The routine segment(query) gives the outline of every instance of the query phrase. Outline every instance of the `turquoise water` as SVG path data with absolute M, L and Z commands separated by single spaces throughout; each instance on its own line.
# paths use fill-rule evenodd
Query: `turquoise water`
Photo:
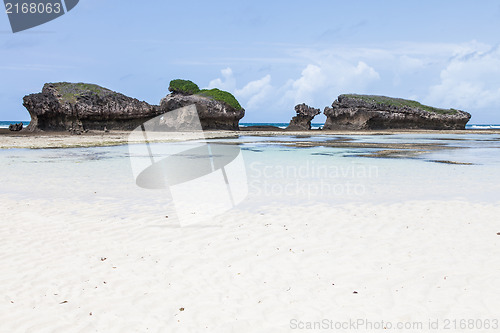
M 442 145 L 446 148 L 406 158 L 375 158 L 361 156 L 382 149 L 344 147 L 340 148 L 321 146 L 321 142 L 333 138 L 325 136 L 300 136 L 259 137 L 243 136 L 237 139 L 210 140 L 210 142 L 238 144 L 244 160 L 246 180 L 248 184 L 248 195 L 239 206 L 258 211 L 262 206 L 289 204 L 327 203 L 333 205 L 348 203 L 395 203 L 413 200 L 464 200 L 474 202 L 500 202 L 500 135 L 493 134 L 441 135 L 410 134 L 406 135 L 356 136 L 336 136 L 337 139 L 352 139 L 356 142 L 401 143 L 428 143 Z M 119 217 L 132 209 L 153 210 L 166 204 L 166 199 L 160 191 L 142 189 L 137 186 L 132 172 L 128 146 L 70 149 L 0 149 L 0 193 L 23 202 L 36 199 L 53 201 L 70 199 L 91 204 L 95 202 L 107 202 L 109 210 Z M 307 147 L 295 147 L 293 143 L 306 141 L 317 142 L 319 146 Z M 453 164 L 437 163 L 438 159 L 468 164 Z
M 25 127 L 29 125 L 30 121 L 0 121 L 0 128 L 8 128 L 10 124 L 13 124 L 22 122 L 24 126 Z
M 282 193 L 290 201 L 310 200 L 335 203 L 354 202 L 397 202 L 411 200 L 460 200 L 496 202 L 500 200 L 500 135 L 462 135 L 458 136 L 421 134 L 412 135 L 355 136 L 335 137 L 341 139 L 354 139 L 353 143 L 358 142 L 433 144 L 444 145 L 443 149 L 406 158 L 385 158 L 361 157 L 365 154 L 380 150 L 379 148 L 338 148 L 319 146 L 308 148 L 298 148 L 274 141 L 286 142 L 282 137 L 262 138 L 255 142 L 252 137 L 242 137 L 242 148 L 245 152 L 248 165 L 256 165 L 271 170 L 266 177 L 256 168 L 250 167 L 249 178 L 258 184 L 272 188 L 273 184 L 288 183 L 298 184 L 296 193 Z M 314 136 L 297 138 L 288 137 L 289 141 L 310 141 L 319 143 L 325 140 L 326 136 Z M 459 163 L 469 163 L 472 165 L 439 163 L 434 161 L 451 161 Z M 279 189 L 272 196 L 279 197 Z M 303 173 L 297 174 L 300 169 Z

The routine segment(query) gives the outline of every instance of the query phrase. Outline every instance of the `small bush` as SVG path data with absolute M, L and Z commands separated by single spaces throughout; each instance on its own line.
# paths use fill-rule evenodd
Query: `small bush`
M 169 86 L 169 91 L 176 93 L 180 93 L 190 95 L 200 92 L 200 90 L 198 86 L 193 82 L 189 80 L 175 79 L 176 80 L 171 80 Z
M 241 110 L 242 108 L 238 101 L 236 99 L 231 93 L 214 88 L 214 89 L 207 90 L 209 89 L 204 89 L 198 92 L 199 95 L 212 98 L 215 100 L 219 101 L 224 102 L 230 106 L 237 110 Z
M 210 89 L 204 89 L 200 90 L 198 86 L 193 82 L 189 80 L 177 79 L 170 81 L 169 90 L 170 91 L 175 93 L 179 93 L 187 95 L 191 95 L 195 94 L 213 99 L 217 101 L 223 102 L 227 104 L 237 110 L 241 110 L 242 108 L 238 101 L 236 99 L 231 93 L 217 89 L 218 88 Z

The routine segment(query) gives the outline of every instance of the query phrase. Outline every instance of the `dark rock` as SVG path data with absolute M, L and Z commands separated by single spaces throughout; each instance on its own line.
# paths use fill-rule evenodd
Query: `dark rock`
M 304 103 L 295 106 L 296 115 L 291 120 L 288 127 L 285 129 L 290 130 L 311 130 L 311 122 L 314 117 L 320 113 L 320 109 L 312 108 Z
M 447 129 L 464 129 L 471 116 L 468 112 L 452 109 L 442 109 L 426 106 L 414 101 L 382 96 L 366 95 L 341 95 L 333 102 L 332 107 L 326 107 L 324 113 L 327 117 L 323 130 L 347 130 L 370 129 L 432 129 L 436 130 Z
M 31 115 L 31 121 L 27 129 L 31 131 L 41 130 L 68 131 L 74 134 L 80 134 L 89 130 L 133 130 L 148 120 L 166 112 L 195 103 L 203 129 L 238 129 L 238 122 L 244 115 L 244 108 L 238 110 L 224 102 L 218 101 L 210 97 L 198 95 L 189 95 L 173 93 L 162 99 L 161 106 L 149 104 L 93 84 L 60 82 L 62 83 L 45 83 L 41 93 L 28 95 L 23 98 L 23 104 Z
M 9 126 L 9 130 L 12 131 L 21 131 L 23 128 L 23 123 L 21 122 L 22 123 L 10 124 Z
M 243 108 L 237 109 L 226 103 L 209 97 L 196 94 L 189 95 L 173 92 L 162 99 L 159 107 L 162 113 L 171 111 L 176 109 L 194 104 L 196 105 L 197 110 L 201 125 L 203 129 L 214 129 L 237 130 L 239 129 L 239 120 L 244 117 L 245 111 Z
M 104 127 L 123 130 L 132 130 L 150 118 L 160 114 L 158 107 L 93 84 L 61 82 L 63 83 L 48 83 L 44 85 L 42 92 L 25 96 L 22 103 L 27 109 L 31 117 L 31 121 L 27 129 L 31 131 L 40 130 L 67 130 L 78 135 L 87 130 L 102 130 Z

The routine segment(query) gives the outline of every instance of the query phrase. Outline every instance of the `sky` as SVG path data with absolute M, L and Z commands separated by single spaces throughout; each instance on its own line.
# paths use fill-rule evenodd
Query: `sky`
M 170 80 L 179 78 L 192 80 L 202 88 L 219 88 L 233 93 L 247 112 L 242 122 L 288 122 L 293 115 L 295 104 L 304 103 L 322 110 L 343 93 L 373 94 L 412 99 L 431 106 L 460 109 L 472 113 L 471 124 L 500 124 L 500 1 L 423 0 L 373 1 L 350 0 L 272 1 L 188 1 L 149 0 L 145 2 L 117 0 L 81 0 L 73 10 L 54 20 L 26 31 L 12 34 L 6 13 L 0 16 L 0 120 L 29 120 L 29 114 L 22 105 L 22 96 L 40 91 L 45 82 L 82 82 L 93 83 L 156 105 L 167 94 Z M 314 122 L 324 122 L 325 116 L 315 117 Z

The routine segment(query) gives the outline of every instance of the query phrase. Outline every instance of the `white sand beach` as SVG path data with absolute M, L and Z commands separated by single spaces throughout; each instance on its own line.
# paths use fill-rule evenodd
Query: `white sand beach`
M 499 238 L 496 234 L 499 205 L 477 205 L 460 202 L 412 202 L 394 205 L 325 207 L 265 207 L 260 215 L 238 210 L 217 220 L 214 227 L 178 228 L 160 219 L 161 209 L 155 217 L 138 213 L 113 216 L 104 213 L 106 205 L 83 206 L 70 200 L 47 207 L 42 201 L 23 205 L 2 197 L 2 211 L 6 211 L 2 228 L 2 304 L 1 319 L 3 330 L 13 332 L 163 332 L 167 331 L 190 332 L 205 330 L 209 332 L 290 332 L 290 320 L 313 321 L 328 319 L 336 321 L 367 319 L 372 321 L 415 322 L 450 318 L 497 318 L 499 305 L 498 264 Z
M 341 158 L 351 165 L 376 165 L 379 174 L 349 180 L 365 186 L 366 192 L 358 197 L 324 193 L 282 195 L 278 193 L 259 193 L 258 177 L 253 174 L 257 162 L 267 166 L 291 165 L 316 149 L 275 152 L 265 156 L 267 148 L 244 150 L 250 189 L 248 197 L 236 207 L 208 221 L 186 225 L 179 224 L 170 214 L 162 190 L 147 190 L 136 187 L 125 148 L 120 147 L 40 150 L 12 149 L 1 150 L 0 231 L 0 332 L 247 332 L 350 331 L 354 321 L 358 330 L 374 332 L 390 328 L 398 332 L 492 331 L 483 325 L 498 323 L 500 304 L 499 264 L 500 250 L 500 198 L 492 174 L 480 176 L 485 171 L 498 170 L 498 164 L 456 165 L 397 159 Z M 472 320 L 483 329 L 460 329 L 460 320 Z M 273 185 L 291 182 L 286 176 L 269 179 Z M 312 155 L 324 161 L 332 157 Z

